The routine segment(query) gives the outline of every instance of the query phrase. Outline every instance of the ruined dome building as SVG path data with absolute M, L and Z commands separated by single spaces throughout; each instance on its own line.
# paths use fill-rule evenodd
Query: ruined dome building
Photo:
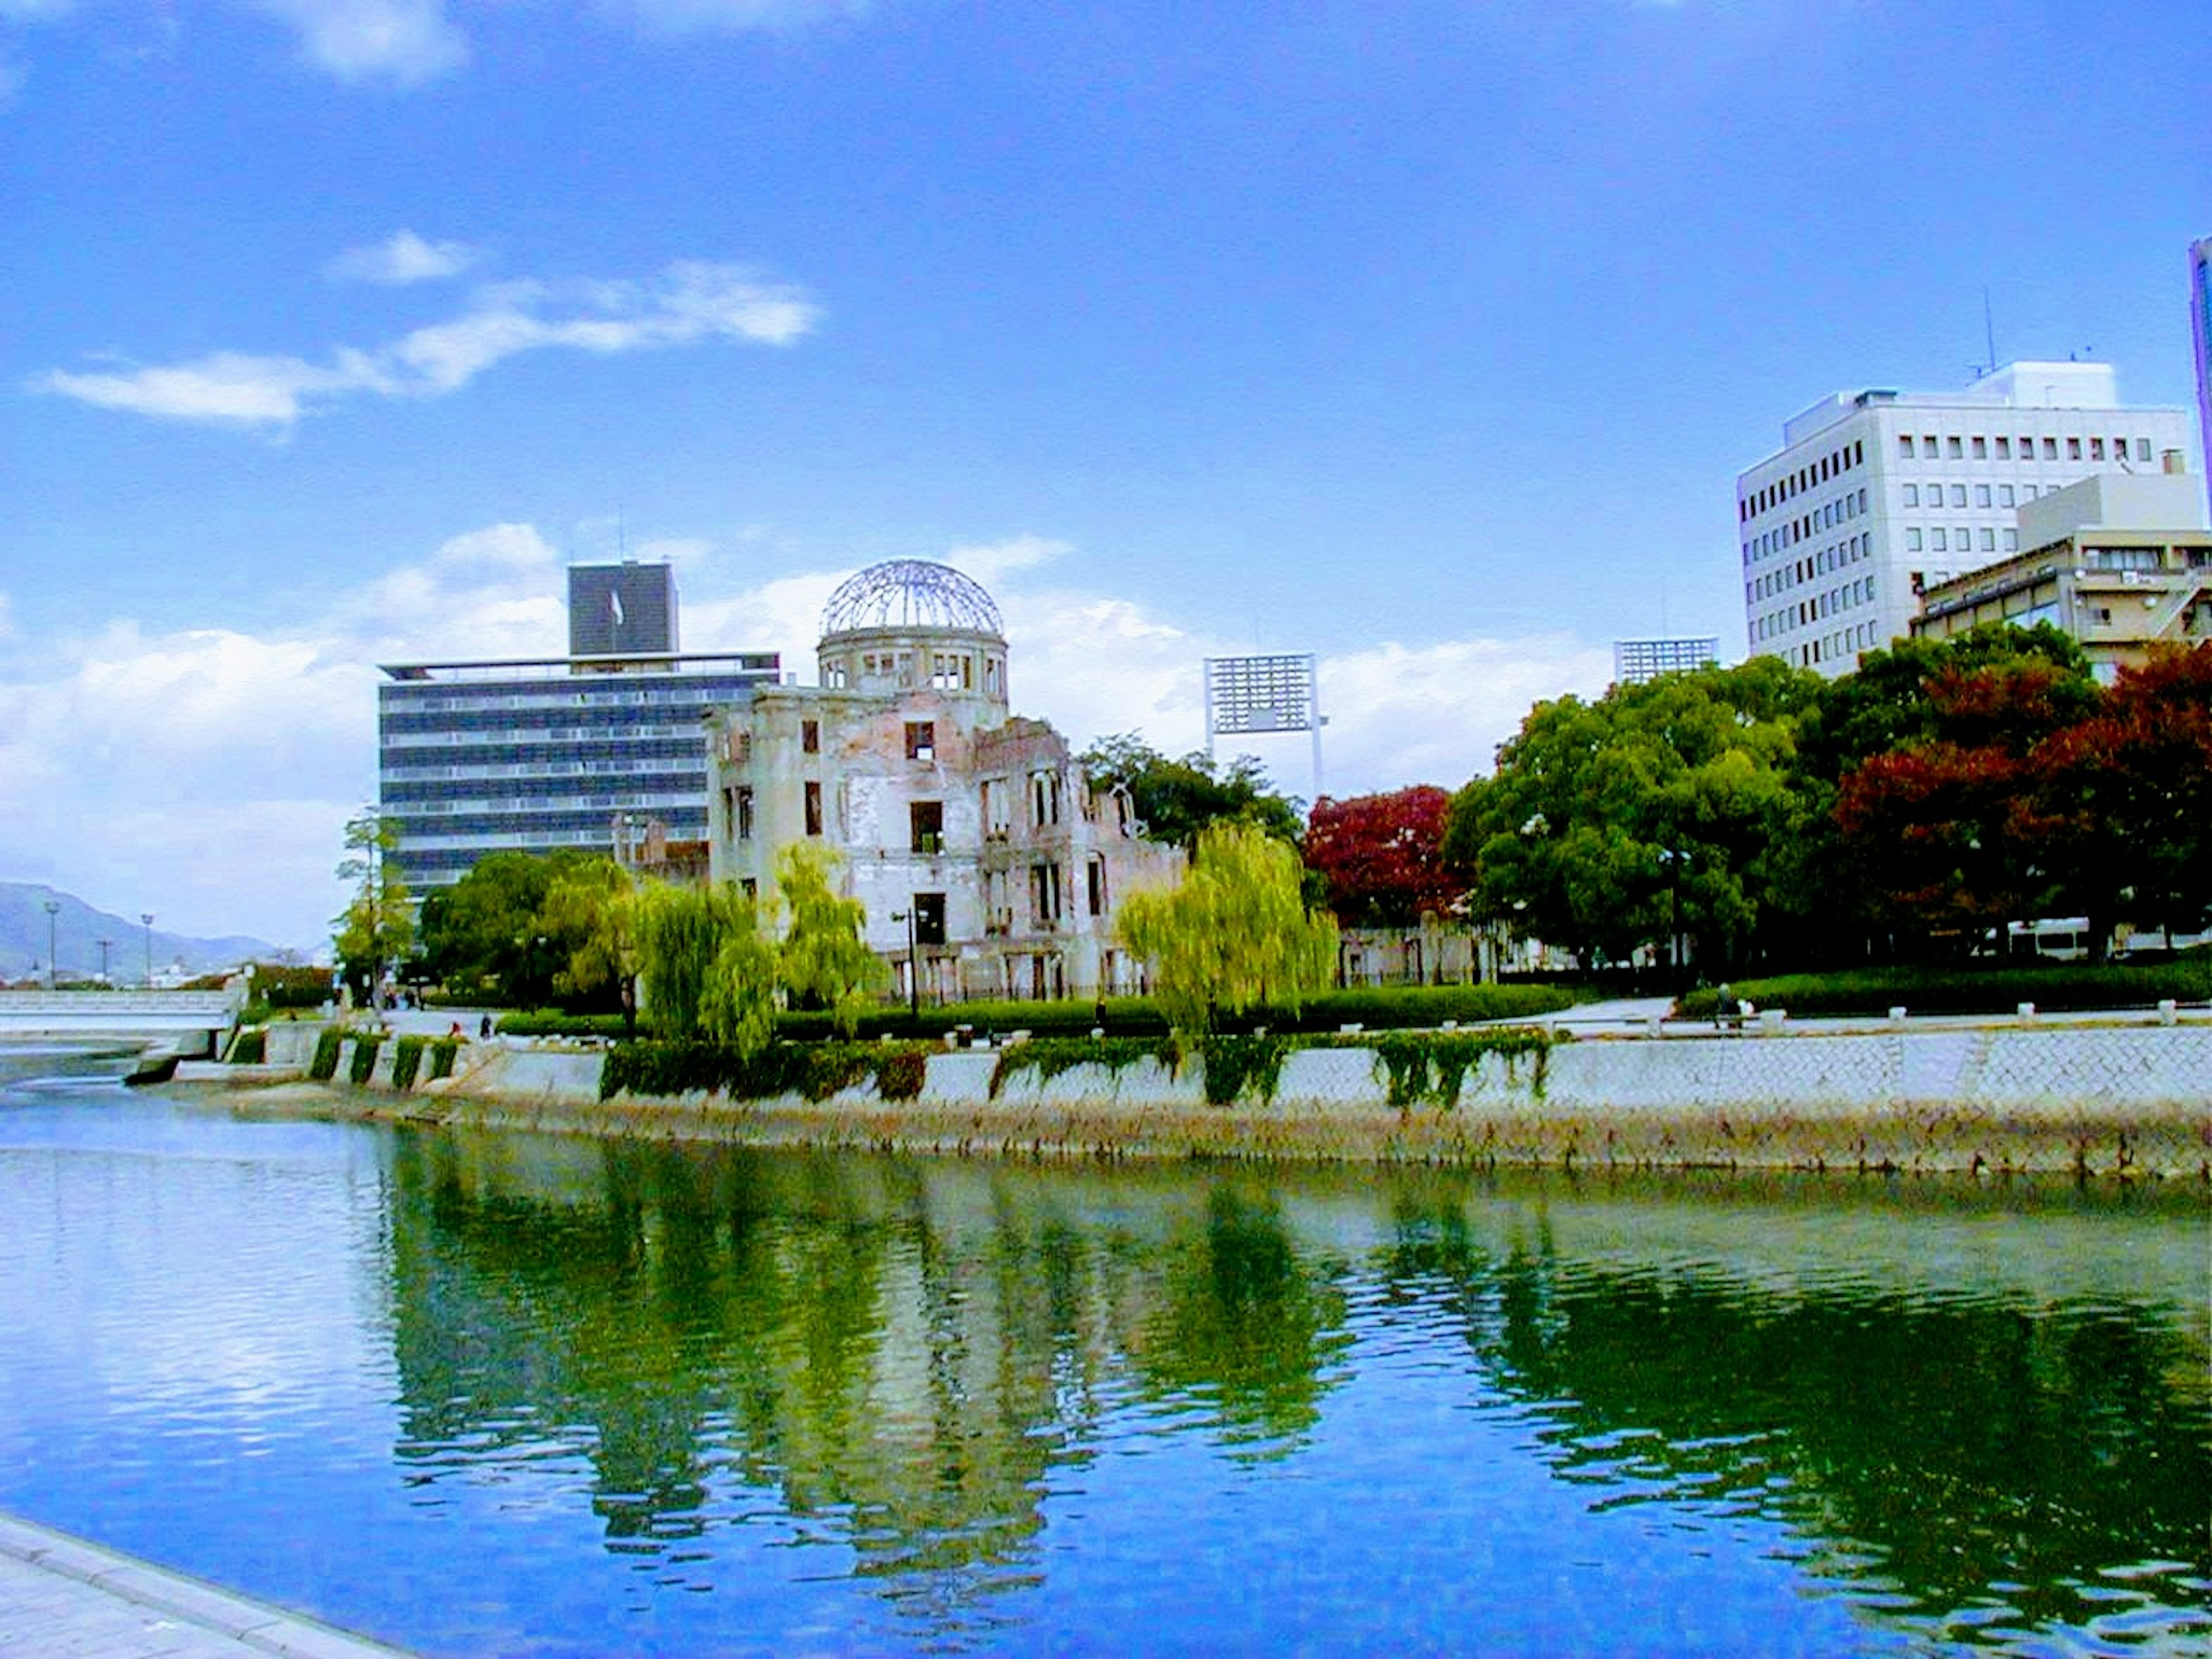
M 971 998 L 1086 998 L 1136 992 L 1142 968 L 1115 945 L 1114 907 L 1135 885 L 1174 880 L 1182 864 L 1179 850 L 1144 838 L 1124 793 L 1092 793 L 1063 736 L 1046 722 L 1009 714 L 1008 647 L 998 608 L 981 586 L 949 566 L 899 560 L 863 569 L 833 592 L 823 617 L 817 686 L 763 685 L 708 717 L 710 876 L 762 894 L 772 890 L 777 851 L 791 842 L 812 842 L 840 854 L 843 890 L 865 902 L 866 943 L 891 965 L 898 991 L 935 1002 Z

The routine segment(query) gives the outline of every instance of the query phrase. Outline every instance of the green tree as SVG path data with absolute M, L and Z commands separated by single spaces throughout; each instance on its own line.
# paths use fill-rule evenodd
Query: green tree
M 789 922 L 779 951 L 779 978 L 793 1006 L 829 1010 L 837 1028 L 849 1036 L 886 978 L 884 963 L 860 938 L 866 911 L 860 900 L 839 896 L 835 886 L 836 855 L 803 842 L 785 846 L 776 856 L 777 885 Z
M 627 1035 L 635 1035 L 638 980 L 643 963 L 641 940 L 642 893 L 627 872 L 610 859 L 592 857 L 560 868 L 538 910 L 538 927 L 566 963 L 555 974 L 554 990 L 565 996 L 586 998 L 610 988 L 620 1003 Z
M 641 889 L 636 902 L 636 938 L 646 1022 L 658 1036 L 677 1039 L 696 1039 L 706 1031 L 705 1010 L 724 950 L 732 933 L 750 923 L 750 906 L 732 885 L 724 884 L 699 888 L 651 884 Z
M 726 916 L 721 944 L 701 998 L 700 1014 L 703 1033 L 713 1041 L 732 1047 L 749 1057 L 766 1048 L 774 1038 L 779 952 L 764 933 L 755 900 L 738 893 Z
M 1076 758 L 1095 791 L 1120 787 L 1127 792 L 1134 815 L 1150 838 L 1193 849 L 1205 827 L 1224 820 L 1253 824 L 1281 839 L 1295 842 L 1301 836 L 1302 817 L 1297 802 L 1274 791 L 1257 759 L 1239 756 L 1224 769 L 1202 750 L 1173 760 L 1164 757 L 1133 733 L 1101 738 Z
M 345 856 L 336 868 L 339 878 L 354 885 L 354 897 L 333 921 L 335 949 L 346 978 L 363 1001 L 371 1000 L 386 972 L 407 954 L 414 938 L 414 917 L 410 895 L 392 855 L 398 843 L 397 825 L 366 805 L 344 825 Z
M 1764 656 L 1736 667 L 1666 675 L 1647 684 L 1615 686 L 1595 703 L 1571 696 L 1538 705 L 1500 750 L 1495 775 L 1471 782 L 1454 798 L 1444 836 L 1443 861 L 1471 880 L 1470 912 L 1601 961 L 1626 961 L 1640 945 L 1662 945 L 1676 933 L 1695 941 L 1699 961 L 1729 965 L 1774 945 L 1775 926 L 1792 915 L 1775 854 L 1802 810 L 1792 788 L 1796 732 L 1822 684 L 1818 676 Z
M 549 1000 L 565 952 L 547 929 L 544 910 L 550 891 L 567 872 L 587 860 L 574 851 L 545 855 L 504 850 L 485 855 L 449 887 L 427 896 L 421 908 L 420 932 L 425 965 L 450 991 L 519 1006 L 537 1006 Z
M 1303 866 L 1294 848 L 1250 823 L 1220 821 L 1200 830 L 1193 865 L 1176 887 L 1130 893 L 1121 906 L 1118 925 L 1122 941 L 1151 965 L 1155 1000 L 1176 1030 L 1195 1033 L 1209 1030 L 1216 1012 L 1236 1013 L 1269 1001 L 1295 1012 L 1306 993 L 1325 988 L 1334 977 L 1339 933 L 1333 920 L 1307 905 L 1302 892 Z

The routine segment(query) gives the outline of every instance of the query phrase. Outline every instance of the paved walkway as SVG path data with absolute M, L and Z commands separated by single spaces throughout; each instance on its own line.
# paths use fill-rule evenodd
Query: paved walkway
M 406 1659 L 398 1650 L 16 1517 L 0 1516 L 0 1655 L 41 1659 L 267 1659 L 271 1654 L 301 1659 Z

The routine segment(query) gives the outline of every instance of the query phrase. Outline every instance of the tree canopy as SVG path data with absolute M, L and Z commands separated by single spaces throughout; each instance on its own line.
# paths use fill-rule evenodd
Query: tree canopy
M 1305 864 L 1322 878 L 1328 906 L 1342 926 L 1411 927 L 1419 923 L 1424 913 L 1446 913 L 1464 891 L 1465 884 L 1444 868 L 1442 850 L 1451 797 L 1442 788 L 1420 784 L 1394 792 L 1340 799 L 1323 796 L 1314 806 L 1302 844 Z
M 1256 757 L 1239 756 L 1223 767 L 1202 750 L 1170 760 L 1132 733 L 1100 738 L 1076 758 L 1094 790 L 1121 787 L 1128 792 L 1134 813 L 1150 838 L 1194 850 L 1205 827 L 1223 821 L 1251 824 L 1284 841 L 1296 842 L 1301 834 L 1301 812 L 1297 801 L 1275 791 Z
M 837 1028 L 849 1036 L 856 1028 L 859 1018 L 885 981 L 884 965 L 860 938 L 866 911 L 861 901 L 836 894 L 835 854 L 806 842 L 792 842 L 780 850 L 776 860 L 778 891 L 790 920 L 776 958 L 781 985 L 795 1006 L 827 1009 Z
M 366 805 L 344 825 L 345 855 L 336 868 L 340 879 L 354 884 L 354 896 L 333 923 L 335 951 L 347 980 L 364 1000 L 373 997 L 386 971 L 404 957 L 414 942 L 414 907 L 392 855 L 398 843 L 397 826 Z
M 1133 891 L 1121 905 L 1118 925 L 1122 940 L 1151 966 L 1154 1000 L 1174 1029 L 1195 1033 L 1208 1030 L 1217 1011 L 1234 1014 L 1266 1002 L 1295 1012 L 1305 994 L 1329 985 L 1335 969 L 1338 933 L 1334 922 L 1304 902 L 1299 856 L 1289 844 L 1249 823 L 1221 821 L 1200 830 L 1194 863 L 1176 887 Z
M 1559 944 L 1598 962 L 1627 960 L 1638 948 L 1679 932 L 1697 939 L 1702 959 L 1729 961 L 1750 951 L 1767 918 L 1772 849 L 1792 820 L 1791 772 L 1797 720 L 1819 693 L 1819 677 L 1766 657 L 1732 668 L 1710 668 L 1614 688 L 1595 703 L 1571 696 L 1538 705 L 1501 750 L 1496 775 L 1469 783 L 1450 804 L 1443 848 L 1446 864 L 1471 880 L 1470 912 Z
M 1471 884 L 1470 911 L 1604 963 L 1681 931 L 1712 973 L 1757 958 L 1796 967 L 1866 957 L 1927 957 L 1980 947 L 2008 921 L 2081 914 L 2099 950 L 2118 921 L 2197 932 L 2212 915 L 2207 823 L 2212 823 L 2212 644 L 2164 650 L 2100 688 L 2077 644 L 2050 626 L 1983 629 L 1947 641 L 1907 640 L 1864 656 L 1857 672 L 1828 681 L 1767 658 L 1537 705 L 1500 753 L 1497 774 L 1469 783 L 1451 802 L 1443 848 L 1445 866 Z

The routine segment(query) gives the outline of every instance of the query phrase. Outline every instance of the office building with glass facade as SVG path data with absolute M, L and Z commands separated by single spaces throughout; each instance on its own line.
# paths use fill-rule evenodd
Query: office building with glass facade
M 707 748 L 702 720 L 710 710 L 748 702 L 756 688 L 777 683 L 781 659 L 773 653 L 663 653 L 385 665 L 379 691 L 380 810 L 397 830 L 396 863 L 416 895 L 453 883 L 480 858 L 493 851 L 576 849 L 612 855 L 648 839 L 672 845 L 704 842 L 707 832 Z

